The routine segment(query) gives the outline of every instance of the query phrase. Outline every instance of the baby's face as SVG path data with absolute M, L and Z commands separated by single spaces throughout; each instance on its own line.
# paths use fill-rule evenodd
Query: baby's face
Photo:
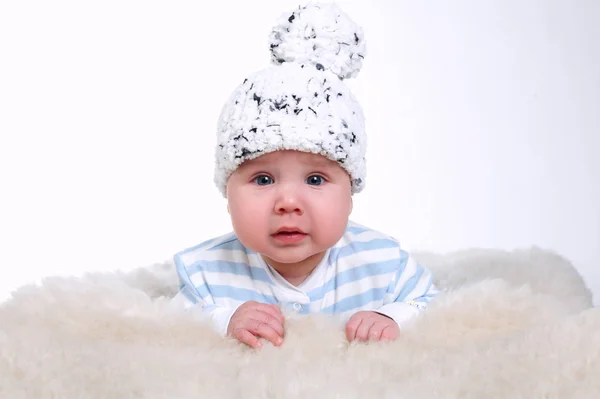
M 247 247 L 280 263 L 295 263 L 326 250 L 337 242 L 344 233 L 352 207 L 350 176 L 335 162 L 319 155 L 295 151 L 276 151 L 245 162 L 232 174 L 227 183 L 227 192 L 228 204 L 234 230 L 242 243 Z M 297 233 L 276 233 L 283 228 L 297 231 Z

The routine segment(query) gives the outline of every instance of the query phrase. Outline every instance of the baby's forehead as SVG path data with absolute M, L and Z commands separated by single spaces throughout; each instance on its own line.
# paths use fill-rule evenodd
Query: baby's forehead
M 337 163 L 327 158 L 323 155 L 305 152 L 288 150 L 284 150 L 282 151 L 276 151 L 262 155 L 254 159 L 245 162 L 245 164 L 265 167 L 270 166 L 274 166 L 282 164 L 298 164 L 315 167 L 328 167 L 337 166 Z

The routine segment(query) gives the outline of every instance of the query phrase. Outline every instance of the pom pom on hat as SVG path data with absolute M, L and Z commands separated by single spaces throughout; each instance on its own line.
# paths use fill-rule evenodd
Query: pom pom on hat
M 217 127 L 216 163 L 214 181 L 225 198 L 228 177 L 244 162 L 277 150 L 294 150 L 318 154 L 338 163 L 350 176 L 352 193 L 359 193 L 365 187 L 366 167 L 366 138 L 363 112 L 358 102 L 344 82 L 345 78 L 356 76 L 361 68 L 365 50 L 362 29 L 353 22 L 333 3 L 325 4 L 311 4 L 286 14 L 273 29 L 270 38 L 270 46 L 274 65 L 249 75 L 233 92 L 222 108 Z
M 328 69 L 342 79 L 354 77 L 359 73 L 366 51 L 366 47 L 362 29 L 356 24 L 334 3 L 314 3 L 301 7 L 294 12 L 282 15 L 279 22 L 272 30 L 269 40 L 273 63 L 280 64 L 284 62 L 311 63 L 320 68 Z

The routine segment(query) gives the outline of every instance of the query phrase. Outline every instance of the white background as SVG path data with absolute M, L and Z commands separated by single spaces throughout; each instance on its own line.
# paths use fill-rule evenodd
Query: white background
M 221 1 L 209 2 L 191 1 L 53 1 L 3 1 L 0 5 L 0 163 L 1 169 L 0 220 L 0 299 L 5 299 L 14 288 L 49 275 L 78 275 L 85 271 L 130 269 L 166 259 L 179 250 L 231 230 L 225 204 L 212 182 L 213 152 L 216 122 L 222 103 L 247 74 L 269 65 L 267 36 L 278 15 L 298 5 L 292 1 Z M 409 250 L 451 251 L 473 247 L 516 248 L 535 245 L 561 252 L 575 264 L 600 300 L 600 161 L 595 156 L 600 147 L 600 3 L 596 0 L 545 0 L 369 1 L 359 0 L 338 2 L 365 30 L 369 50 L 359 77 L 348 82 L 366 112 L 369 140 L 367 189 L 355 197 L 354 220 L 398 237 Z

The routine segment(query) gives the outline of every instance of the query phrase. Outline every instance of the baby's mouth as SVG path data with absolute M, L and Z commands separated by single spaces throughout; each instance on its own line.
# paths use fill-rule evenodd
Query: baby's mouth
M 273 235 L 284 234 L 306 234 L 304 231 L 299 228 L 296 228 L 292 226 L 283 226 L 278 229 Z
M 276 233 L 272 236 L 288 237 L 295 236 L 305 236 L 306 234 L 300 231 L 284 231 Z
M 307 235 L 307 234 L 301 231 L 281 231 L 272 235 L 276 240 L 287 243 L 292 243 L 302 241 Z

